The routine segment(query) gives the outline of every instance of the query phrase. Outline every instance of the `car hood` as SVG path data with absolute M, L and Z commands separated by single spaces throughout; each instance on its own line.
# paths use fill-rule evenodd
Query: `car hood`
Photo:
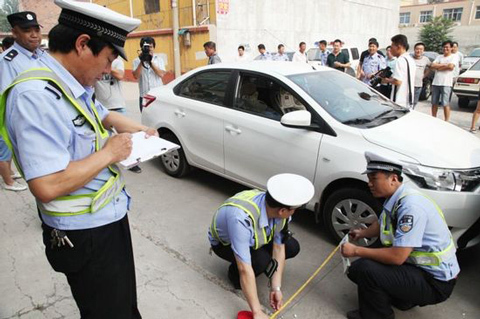
M 480 140 L 470 133 L 451 124 L 416 111 L 413 111 L 397 120 L 391 122 L 374 128 L 360 130 L 365 139 L 370 142 L 402 154 L 410 158 L 411 162 L 420 164 L 426 166 L 439 168 L 462 169 L 480 167 Z

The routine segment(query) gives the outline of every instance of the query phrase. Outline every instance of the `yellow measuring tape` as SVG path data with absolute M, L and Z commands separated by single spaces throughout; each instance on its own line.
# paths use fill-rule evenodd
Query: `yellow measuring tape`
M 329 255 L 325 260 L 310 277 L 285 303 L 284 305 L 271 316 L 270 315 L 270 319 L 274 319 L 294 300 L 304 289 L 318 274 L 322 269 L 333 257 L 340 247 L 340 243 Z

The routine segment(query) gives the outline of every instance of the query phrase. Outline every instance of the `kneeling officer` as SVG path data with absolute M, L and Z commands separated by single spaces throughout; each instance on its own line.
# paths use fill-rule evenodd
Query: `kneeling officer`
M 311 182 L 302 176 L 291 174 L 279 174 L 270 178 L 267 183 L 267 192 L 256 190 L 248 190 L 237 194 L 225 201 L 215 214 L 209 232 L 209 238 L 213 252 L 221 258 L 231 262 L 228 272 L 228 277 L 236 289 L 242 289 L 255 319 L 269 317 L 262 311 L 258 296 L 255 277 L 264 273 L 270 278 L 270 304 L 274 310 L 281 308 L 283 298 L 281 290 L 282 276 L 285 265 L 285 260 L 296 256 L 300 249 L 298 241 L 292 237 L 288 227 L 289 221 L 296 209 L 310 201 L 314 194 L 314 188 Z
M 346 314 L 348 319 L 394 319 L 394 314 L 391 305 L 401 310 L 407 310 L 417 305 L 422 306 L 440 303 L 451 295 L 460 269 L 456 258 L 454 243 L 442 212 L 433 200 L 416 190 L 402 184 L 402 165 L 368 152 L 364 155 L 367 160 L 368 185 L 374 197 L 386 199 L 378 222 L 373 223 L 369 228 L 352 230 L 350 235 L 355 240 L 380 236 L 384 248 L 376 248 L 358 247 L 349 243 L 342 244 L 342 254 L 346 257 L 362 257 L 352 263 L 347 276 L 358 285 L 359 309 Z

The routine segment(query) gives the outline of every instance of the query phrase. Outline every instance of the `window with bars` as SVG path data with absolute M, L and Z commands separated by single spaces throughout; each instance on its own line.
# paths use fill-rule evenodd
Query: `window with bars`
M 410 12 L 402 12 L 404 13 L 400 13 L 400 22 L 398 23 L 403 24 L 409 24 L 410 22 Z
M 148 14 L 160 12 L 160 0 L 144 0 L 144 3 L 145 13 Z
M 425 23 L 430 21 L 432 20 L 433 12 L 433 11 L 429 10 L 431 11 L 421 11 L 420 14 L 420 18 L 419 22 L 421 23 Z
M 451 9 L 444 9 L 443 12 L 443 17 L 447 19 L 449 19 L 453 21 L 460 21 L 462 16 L 463 10 L 463 8 L 453 8 Z

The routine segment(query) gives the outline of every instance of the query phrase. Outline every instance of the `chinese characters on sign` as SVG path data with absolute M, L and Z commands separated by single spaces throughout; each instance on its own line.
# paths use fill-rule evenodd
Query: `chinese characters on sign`
M 229 10 L 229 0 L 217 0 L 217 14 L 224 15 L 228 14 Z

